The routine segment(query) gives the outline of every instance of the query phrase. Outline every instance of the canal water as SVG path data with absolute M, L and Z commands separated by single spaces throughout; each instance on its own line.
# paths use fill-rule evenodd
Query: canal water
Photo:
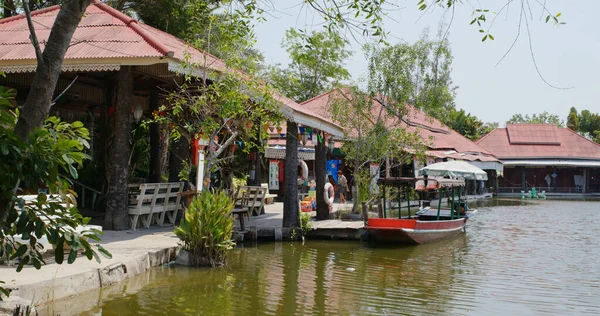
M 514 201 L 491 200 L 468 222 L 467 233 L 452 239 L 432 244 L 406 247 L 374 247 L 358 242 L 308 241 L 302 242 L 266 243 L 238 248 L 231 252 L 228 266 L 220 269 L 197 269 L 177 267 L 157 268 L 123 283 L 52 304 L 41 313 L 96 315 L 401 315 L 549 315 L 600 314 L 600 201 L 540 201 L 530 204 Z

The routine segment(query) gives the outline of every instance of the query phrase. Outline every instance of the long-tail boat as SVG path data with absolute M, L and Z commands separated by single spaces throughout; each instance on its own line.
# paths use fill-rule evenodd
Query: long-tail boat
M 411 215 L 410 202 L 410 189 L 417 182 L 418 178 L 382 178 L 377 181 L 383 187 L 383 218 L 369 218 L 365 228 L 368 240 L 382 242 L 389 242 L 401 244 L 419 244 L 437 241 L 455 236 L 463 232 L 468 218 L 477 210 L 468 210 L 467 200 L 461 200 L 462 189 L 465 185 L 465 179 L 475 179 L 482 180 L 488 178 L 484 171 L 471 165 L 475 170 L 469 167 L 470 173 L 452 164 L 448 166 L 450 170 L 445 173 L 440 171 L 444 166 L 439 163 L 424 168 L 420 170 L 423 175 L 460 177 L 462 179 L 436 178 L 437 185 L 439 190 L 439 200 L 437 208 L 424 208 Z M 386 201 L 386 188 L 390 186 L 397 187 L 399 192 L 398 211 L 398 218 L 387 218 Z M 400 198 L 402 191 L 406 192 L 405 196 L 408 201 L 408 215 L 403 217 Z M 448 190 L 450 194 L 449 200 L 450 209 L 442 208 L 442 198 Z M 459 195 L 455 201 L 455 193 Z

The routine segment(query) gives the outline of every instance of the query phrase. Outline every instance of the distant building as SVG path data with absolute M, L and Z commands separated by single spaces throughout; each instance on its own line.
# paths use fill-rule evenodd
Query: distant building
M 548 192 L 565 193 L 600 193 L 600 145 L 591 141 L 567 128 L 561 128 L 553 124 L 507 124 L 507 128 L 497 128 L 476 142 L 480 146 L 486 149 L 504 162 L 504 176 L 499 179 L 500 192 L 518 192 L 534 187 Z

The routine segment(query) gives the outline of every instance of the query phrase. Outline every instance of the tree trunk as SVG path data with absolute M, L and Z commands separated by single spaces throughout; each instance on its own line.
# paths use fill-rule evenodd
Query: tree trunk
M 68 0 L 62 5 L 50 32 L 48 39 L 45 43 L 45 48 L 38 63 L 31 87 L 21 111 L 18 121 L 15 128 L 15 132 L 23 139 L 27 139 L 27 136 L 36 128 L 41 127 L 51 107 L 52 99 L 61 70 L 65 54 L 69 46 L 74 32 L 91 0 Z
M 172 147 L 170 152 L 169 165 L 169 182 L 177 182 L 181 181 L 179 177 L 179 173 L 183 170 L 184 166 L 184 162 L 190 155 L 190 147 L 189 143 L 186 138 L 182 136 L 176 141 L 171 143 Z M 195 179 L 190 179 L 192 183 L 195 183 Z
M 283 227 L 291 227 L 295 228 L 299 226 L 299 214 L 298 191 L 297 179 L 298 157 L 298 139 L 297 132 L 298 130 L 296 122 L 287 121 L 286 148 L 285 171 L 285 191 L 283 217 Z
M 161 159 L 160 152 L 161 154 L 160 133 L 160 127 L 158 123 L 151 123 L 149 128 L 150 140 L 150 177 L 149 181 L 153 183 L 157 183 L 162 182 L 162 170 Z M 158 92 L 155 90 L 150 90 L 150 103 L 149 105 L 151 112 L 158 110 Z
M 133 73 L 130 68 L 126 66 L 122 66 L 119 72 L 117 91 L 117 98 L 115 108 L 112 119 L 112 145 L 109 149 L 110 151 L 107 162 L 107 173 L 108 187 L 106 200 L 106 207 L 105 228 L 115 230 L 125 230 L 129 228 L 128 219 L 128 188 L 129 166 L 131 127 L 130 117 L 133 98 Z
M 248 183 L 248 185 L 256 186 L 260 186 L 262 178 L 261 169 L 260 150 L 260 146 L 262 146 L 261 137 L 260 120 L 254 124 L 257 128 L 256 134 L 253 140 L 255 146 L 251 150 L 253 158 L 249 163 L 249 170 L 253 171 L 253 175 L 250 176 Z
M 324 138 L 323 141 L 317 143 L 315 147 L 315 170 L 316 190 L 317 212 L 317 220 L 325 220 L 329 219 L 329 208 L 327 203 L 324 197 L 324 187 L 327 181 L 326 177 L 327 149 L 325 145 Z
M 359 193 L 360 188 L 359 183 L 359 176 L 358 178 L 359 172 L 359 165 L 356 161 L 354 164 L 354 178 L 353 185 L 355 193 L 353 197 L 353 206 L 352 213 L 354 214 L 358 214 L 358 208 L 360 192 Z

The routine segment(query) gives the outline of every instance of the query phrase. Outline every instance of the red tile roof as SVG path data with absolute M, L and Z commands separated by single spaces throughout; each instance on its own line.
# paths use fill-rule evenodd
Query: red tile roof
M 193 48 L 185 42 L 167 33 L 151 27 L 134 19 L 103 3 L 96 1 L 88 7 L 71 40 L 71 44 L 65 56 L 65 60 L 76 59 L 145 58 L 173 57 L 180 60 L 184 60 L 184 54 L 189 53 L 194 61 L 203 64 L 206 57 L 207 67 L 216 70 L 225 70 L 224 62 L 207 53 Z M 0 60 L 35 60 L 35 53 L 29 37 L 29 31 L 24 14 L 0 20 Z M 61 7 L 57 5 L 48 8 L 31 12 L 32 18 L 38 39 L 43 49 L 44 43 L 48 38 L 51 28 Z
M 158 63 L 157 59 L 166 57 L 184 61 L 187 54 L 193 63 L 201 67 L 205 67 L 217 71 L 235 71 L 248 80 L 254 79 L 245 74 L 227 67 L 224 61 L 212 55 L 191 46 L 179 38 L 138 21 L 105 4 L 95 0 L 87 9 L 71 40 L 71 45 L 65 54 L 65 62 L 86 59 L 111 59 L 118 64 L 127 65 L 129 59 L 141 58 L 150 59 L 149 64 Z M 29 38 L 29 29 L 24 15 L 19 15 L 0 20 L 0 61 L 21 61 L 28 64 L 36 64 L 34 48 Z M 48 38 L 52 26 L 61 7 L 57 5 L 31 12 L 32 19 L 42 50 Z M 295 111 L 332 125 L 333 129 L 340 130 L 332 121 L 309 112 L 292 100 L 278 93 L 272 93 L 273 98 Z
M 511 144 L 535 144 L 556 145 L 560 145 L 560 142 L 557 133 L 556 125 L 546 124 L 507 124 L 507 133 Z
M 574 132 L 567 128 L 561 128 L 553 124 L 507 124 L 507 128 L 498 128 L 477 141 L 478 145 L 490 151 L 500 159 L 516 159 L 533 158 L 538 159 L 544 158 L 591 159 L 600 159 L 600 145 L 593 142 Z
M 462 160 L 499 161 L 491 153 L 455 131 L 444 125 L 439 121 L 427 115 L 422 111 L 410 105 L 407 105 L 407 112 L 401 120 L 396 116 L 383 111 L 384 120 L 387 126 L 395 126 L 399 124 L 411 132 L 416 132 L 420 135 L 422 139 L 429 143 L 430 150 L 428 155 L 440 158 L 453 158 Z M 301 103 L 301 106 L 314 113 L 332 119 L 329 109 L 329 102 L 330 98 L 347 97 L 343 91 L 338 89 L 320 95 Z M 375 100 L 372 112 L 373 120 L 378 116 L 383 106 L 380 100 Z

